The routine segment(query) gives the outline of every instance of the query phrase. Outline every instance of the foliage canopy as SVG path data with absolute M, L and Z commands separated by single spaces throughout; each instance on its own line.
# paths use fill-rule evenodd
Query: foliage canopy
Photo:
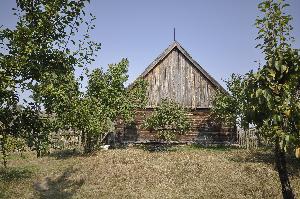
M 190 123 L 189 123 L 186 110 L 179 104 L 173 101 L 168 100 L 164 99 L 166 100 L 163 100 L 150 117 L 146 119 L 145 123 L 142 125 L 148 129 L 153 130 L 157 133 L 157 137 L 160 139 L 168 141 L 175 140 L 177 135 L 182 135 L 188 131 L 190 127 Z
M 277 170 L 281 181 L 283 198 L 295 198 L 290 184 L 286 167 L 285 152 L 289 146 L 293 148 L 300 145 L 300 62 L 299 49 L 292 48 L 292 43 L 294 39 L 291 35 L 292 26 L 290 24 L 292 17 L 284 12 L 285 7 L 290 6 L 283 1 L 265 0 L 258 5 L 259 9 L 263 15 L 257 17 L 256 24 L 258 31 L 258 35 L 256 39 L 261 42 L 256 47 L 261 49 L 265 56 L 265 62 L 256 72 L 251 71 L 242 77 L 236 78 L 238 76 L 233 75 L 231 80 L 229 80 L 227 84 L 231 93 L 231 96 L 221 95 L 217 96 L 216 100 L 221 99 L 219 102 L 215 101 L 215 105 L 214 109 L 217 114 L 223 114 L 227 121 L 234 122 L 237 118 L 241 119 L 242 128 L 248 127 L 250 123 L 254 125 L 259 129 L 259 134 L 274 142 L 275 149 Z

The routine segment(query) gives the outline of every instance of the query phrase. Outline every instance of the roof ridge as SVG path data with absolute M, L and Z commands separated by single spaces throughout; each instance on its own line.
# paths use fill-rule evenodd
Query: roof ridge
M 175 40 L 153 61 L 149 64 L 143 72 L 136 79 L 127 87 L 129 88 L 133 86 L 137 80 L 143 77 L 147 74 L 161 61 L 176 47 L 197 69 L 214 85 L 218 88 L 222 90 L 223 92 L 227 92 L 226 91 L 213 77 L 196 62 L 192 57 L 182 46 L 179 42 Z

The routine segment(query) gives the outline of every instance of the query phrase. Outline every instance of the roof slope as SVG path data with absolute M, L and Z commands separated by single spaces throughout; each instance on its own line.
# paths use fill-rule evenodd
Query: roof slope
M 193 64 L 209 81 L 215 86 L 219 89 L 224 92 L 226 92 L 226 91 L 215 79 L 198 64 L 187 52 L 177 41 L 175 41 L 157 57 L 144 71 L 137 79 L 143 78 L 144 77 L 162 61 L 172 50 L 176 48 Z M 128 86 L 129 88 L 134 85 L 135 80 L 133 83 Z

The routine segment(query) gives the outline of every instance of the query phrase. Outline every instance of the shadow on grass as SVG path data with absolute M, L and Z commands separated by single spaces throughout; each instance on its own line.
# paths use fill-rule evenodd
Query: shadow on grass
M 72 174 L 76 173 L 77 169 L 69 168 L 68 168 L 58 177 L 54 179 L 52 179 L 48 177 L 44 180 L 40 182 L 35 182 L 34 187 L 38 194 L 38 198 L 44 199 L 53 198 L 62 198 L 66 199 L 71 198 L 84 183 L 84 179 L 76 180 L 71 179 L 69 178 L 73 175 Z
M 67 159 L 76 157 L 85 156 L 86 156 L 86 155 L 79 151 L 75 149 L 65 149 L 63 150 L 57 150 L 49 154 L 49 157 L 53 157 L 57 159 Z
M 1 169 L 0 167 L 0 198 L 10 198 L 10 193 L 9 195 L 10 189 L 7 187 L 11 186 L 11 184 L 22 182 L 22 180 L 28 179 L 32 177 L 33 173 L 30 169 L 26 168 L 6 168 L 6 169 L 2 167 Z
M 231 161 L 245 163 L 249 162 L 252 163 L 262 163 L 274 165 L 274 169 L 275 167 L 275 156 L 274 152 L 270 149 L 264 149 L 266 150 L 249 151 L 249 153 L 243 153 L 230 158 Z M 300 159 L 295 158 L 295 156 L 291 154 L 287 154 L 286 156 L 286 160 L 288 169 L 289 175 L 294 176 L 300 176 Z
M 226 151 L 237 150 L 237 148 L 235 147 L 221 145 L 205 146 L 197 144 L 185 145 L 187 144 L 176 144 L 170 143 L 172 144 L 164 143 L 147 143 L 149 144 L 144 144 L 138 147 L 150 152 L 166 152 L 185 151 L 203 150 L 218 151 Z
M 163 152 L 174 151 L 178 150 L 173 146 L 175 145 L 163 143 L 152 143 L 150 144 L 145 144 L 141 146 L 142 149 L 146 151 L 153 152 Z
M 185 148 L 193 150 L 202 150 L 219 151 L 228 151 L 237 150 L 237 148 L 233 146 L 230 146 L 218 144 L 214 145 L 206 146 L 198 144 L 191 144 L 193 145 L 189 145 Z
M 287 158 L 288 170 L 291 175 L 300 177 L 300 160 L 295 158 L 295 157 L 288 156 Z
M 22 180 L 28 178 L 30 178 L 32 176 L 33 172 L 27 168 L 0 168 L 0 181 L 5 182 L 9 182 Z

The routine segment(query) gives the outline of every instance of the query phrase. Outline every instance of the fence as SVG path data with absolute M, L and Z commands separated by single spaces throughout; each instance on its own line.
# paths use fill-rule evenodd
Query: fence
M 238 145 L 242 148 L 250 149 L 254 149 L 258 148 L 259 142 L 257 135 L 257 130 L 254 128 L 248 130 L 244 130 L 239 128 L 237 131 L 237 137 Z
M 64 130 L 59 130 L 58 132 L 54 132 L 50 134 L 51 146 L 51 148 L 56 149 L 63 149 L 74 148 L 80 146 L 81 142 L 81 136 L 80 132 L 77 132 L 72 130 L 68 130 L 62 131 Z
M 79 147 L 86 142 L 85 137 L 82 137 L 82 135 L 80 131 L 75 131 L 71 129 L 69 130 L 60 130 L 57 132 L 52 132 L 50 135 L 51 148 L 54 149 L 73 149 Z M 114 137 L 113 133 L 102 133 L 104 134 L 100 134 L 95 138 L 94 142 L 96 139 L 96 144 L 98 145 L 102 143 L 105 143 L 113 141 Z

